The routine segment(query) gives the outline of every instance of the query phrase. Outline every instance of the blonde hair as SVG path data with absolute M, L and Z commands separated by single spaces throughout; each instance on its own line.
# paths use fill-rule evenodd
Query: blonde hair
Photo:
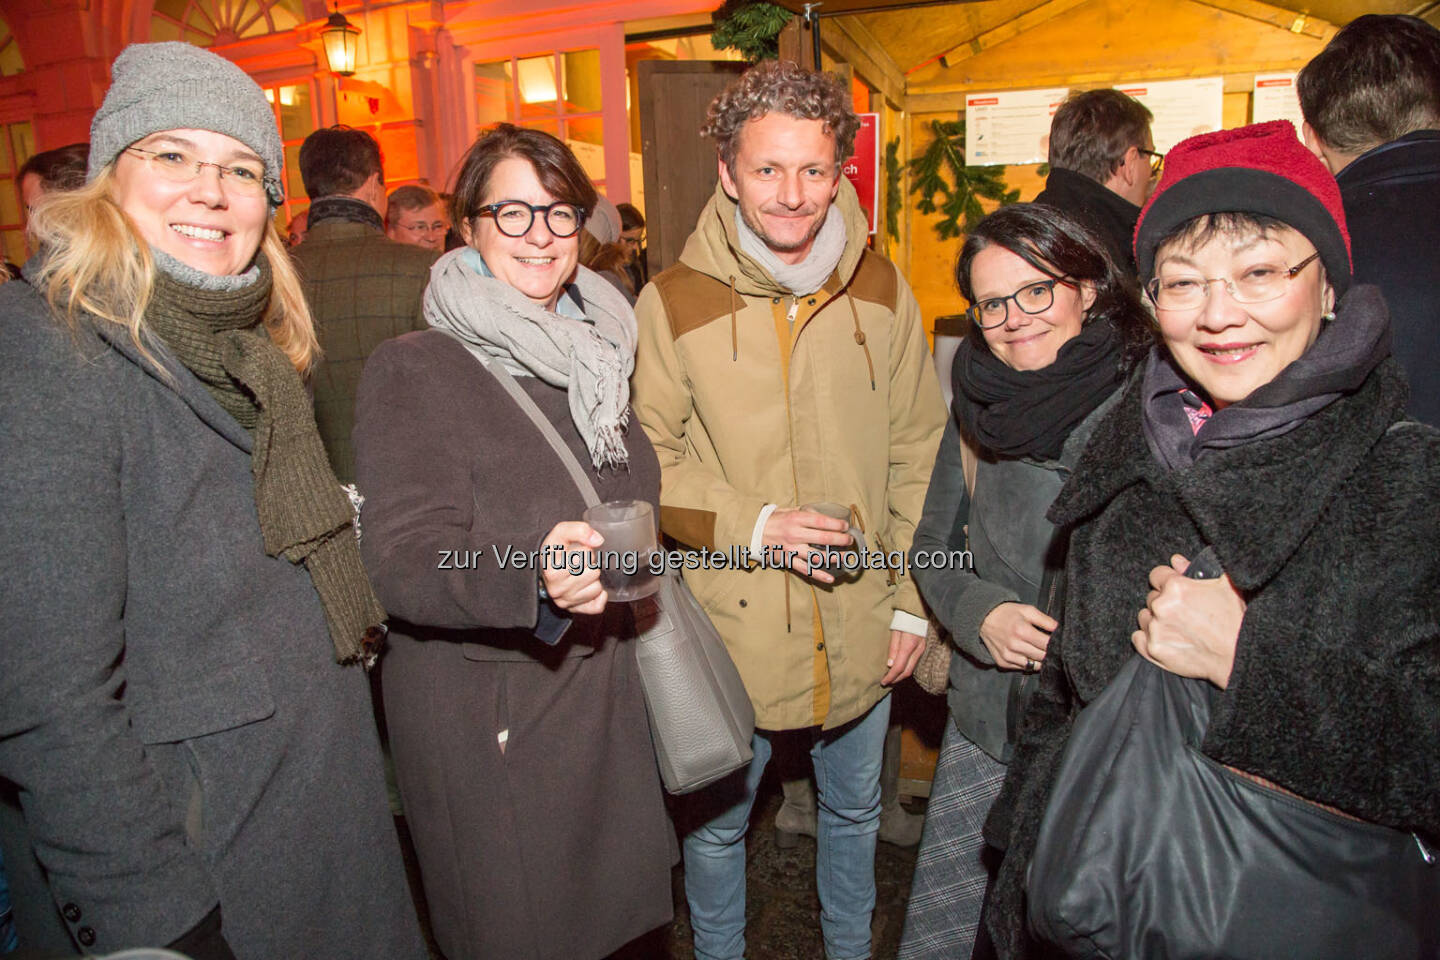
M 139 352 L 154 363 L 155 359 L 143 344 L 144 314 L 154 290 L 155 262 L 147 242 L 113 198 L 114 162 L 82 188 L 48 193 L 37 202 L 30 216 L 29 231 L 33 244 L 46 254 L 34 282 L 54 311 L 73 328 L 79 325 L 81 313 L 127 328 Z M 319 358 L 320 350 L 300 280 L 273 223 L 267 220 L 261 244 L 272 271 L 272 290 L 263 319 L 267 334 L 303 377 Z

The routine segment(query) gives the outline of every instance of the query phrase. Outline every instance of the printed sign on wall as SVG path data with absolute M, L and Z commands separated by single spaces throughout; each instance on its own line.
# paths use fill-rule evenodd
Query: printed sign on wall
M 1167 152 L 1177 143 L 1189 137 L 1221 129 L 1223 125 L 1223 77 L 1163 81 L 1145 81 L 1116 85 L 1118 89 L 1143 103 L 1153 113 L 1152 132 L 1156 151 Z
M 1056 110 L 1069 92 L 1064 88 L 966 94 L 966 165 L 1027 164 L 1045 162 L 1047 158 L 1051 120 Z
M 1252 101 L 1252 122 L 1256 123 L 1280 119 L 1289 120 L 1294 124 L 1298 137 L 1303 119 L 1298 99 L 1295 80 L 1296 73 L 1284 73 L 1258 74 L 1254 77 L 1254 85 Z

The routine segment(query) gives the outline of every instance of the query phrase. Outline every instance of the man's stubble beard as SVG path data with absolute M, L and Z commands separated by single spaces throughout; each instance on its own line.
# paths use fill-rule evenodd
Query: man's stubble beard
M 795 243 L 788 244 L 780 243 L 765 231 L 761 225 L 753 221 L 744 207 L 737 205 L 742 219 L 748 228 L 760 238 L 768 248 L 778 253 L 790 253 L 804 249 L 813 241 L 823 226 L 828 215 L 828 206 L 824 216 L 817 216 L 812 225 L 803 239 Z

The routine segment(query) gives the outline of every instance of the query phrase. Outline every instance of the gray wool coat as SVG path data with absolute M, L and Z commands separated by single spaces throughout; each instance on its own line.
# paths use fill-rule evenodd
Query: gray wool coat
M 385 796 L 378 746 L 362 671 L 337 665 L 321 605 L 305 569 L 264 554 L 252 490 L 250 437 L 182 366 L 165 359 L 167 375 L 142 358 L 124 330 L 66 332 L 31 286 L 13 281 L 0 289 L 0 537 L 7 548 L 0 598 L 6 630 L 0 649 L 0 835 L 22 944 L 45 951 L 98 953 L 170 943 L 220 905 L 225 935 L 240 960 L 424 958 L 423 949 Z

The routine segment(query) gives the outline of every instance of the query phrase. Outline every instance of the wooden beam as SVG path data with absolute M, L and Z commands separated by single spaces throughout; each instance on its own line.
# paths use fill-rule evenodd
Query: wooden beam
M 1055 18 L 1084 3 L 1089 0 L 1050 0 L 990 30 L 976 36 L 942 54 L 940 58 L 944 66 L 948 68 Z
M 906 93 L 904 75 L 898 65 L 873 37 L 858 18 L 847 16 L 822 19 L 821 40 L 835 58 L 850 64 L 862 78 L 876 87 L 891 104 L 898 108 L 904 101 Z
M 1146 72 L 1142 77 L 1132 73 L 1121 75 L 1115 73 L 1065 74 L 1036 78 L 1026 77 L 1025 87 L 1065 86 L 1074 89 L 1088 89 L 1122 83 L 1171 80 L 1216 75 L 1215 69 L 1200 71 L 1162 71 Z M 997 89 L 994 83 L 985 82 L 977 84 L 949 84 L 942 86 L 915 89 L 906 96 L 905 109 L 909 114 L 924 113 L 964 112 L 966 95 Z M 1287 64 L 1269 61 L 1262 63 L 1225 63 L 1223 75 L 1225 93 L 1249 93 L 1253 88 L 1253 74 L 1269 73 L 1292 68 L 1298 70 L 1306 61 L 1297 61 Z
M 792 61 L 810 69 L 820 69 L 813 62 L 813 50 L 810 30 L 801 16 L 794 16 L 783 28 L 778 38 L 778 58 L 783 61 Z
M 1322 19 L 1279 7 L 1256 0 L 1191 0 L 1196 3 L 1265 23 L 1294 34 L 1312 37 L 1326 42 L 1339 30 L 1336 26 Z

